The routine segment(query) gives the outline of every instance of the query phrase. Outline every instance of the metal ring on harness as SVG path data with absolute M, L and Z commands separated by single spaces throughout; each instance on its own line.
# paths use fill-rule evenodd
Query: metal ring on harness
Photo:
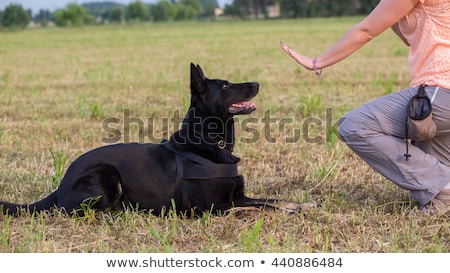
M 220 140 L 217 144 L 218 148 L 222 150 L 225 149 L 227 144 L 226 141 L 222 140 Z

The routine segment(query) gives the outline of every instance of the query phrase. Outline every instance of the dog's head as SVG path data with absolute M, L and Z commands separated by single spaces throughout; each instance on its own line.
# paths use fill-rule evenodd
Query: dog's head
M 227 119 L 235 115 L 249 114 L 256 110 L 256 104 L 250 101 L 257 95 L 259 88 L 259 84 L 256 82 L 232 83 L 226 80 L 216 79 L 210 79 L 206 78 L 200 66 L 191 63 L 191 80 L 190 87 L 192 94 L 191 106 L 195 107 L 196 110 L 205 112 L 209 116 L 215 116 L 223 119 Z

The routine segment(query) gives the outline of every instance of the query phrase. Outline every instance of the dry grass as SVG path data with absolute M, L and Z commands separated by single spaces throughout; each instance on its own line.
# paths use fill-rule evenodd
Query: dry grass
M 310 20 L 160 24 L 128 26 L 93 27 L 78 29 L 40 29 L 14 33 L 0 33 L 0 200 L 28 202 L 42 198 L 55 189 L 65 167 L 80 154 L 105 143 L 101 140 L 109 135 L 102 129 L 102 121 L 112 116 L 124 120 L 124 109 L 130 109 L 131 116 L 145 120 L 154 116 L 154 133 L 145 135 L 144 141 L 158 141 L 176 129 L 162 125 L 163 118 L 172 117 L 177 110 L 183 115 L 189 103 L 189 62 L 199 63 L 210 78 L 225 78 L 231 81 L 259 81 L 262 89 L 255 101 L 259 108 L 246 128 L 243 117 L 239 119 L 237 155 L 241 157 L 240 170 L 246 177 L 248 195 L 278 197 L 291 200 L 321 202 L 322 208 L 303 215 L 287 216 L 280 212 L 270 213 L 257 212 L 246 215 L 206 216 L 194 219 L 175 217 L 160 218 L 136 212 L 123 212 L 90 214 L 82 218 L 41 215 L 33 218 L 28 215 L 16 218 L 1 215 L 0 252 L 449 252 L 450 228 L 447 217 L 424 217 L 417 214 L 405 191 L 401 190 L 372 170 L 336 139 L 331 127 L 343 113 L 371 99 L 408 85 L 407 51 L 392 33 L 386 33 L 343 62 L 325 70 L 321 78 L 300 68 L 278 48 L 278 41 L 283 41 L 297 50 L 312 56 L 319 55 L 352 25 L 358 18 Z M 126 137 L 131 141 L 140 141 L 135 127 Z M 274 121 L 269 127 L 263 124 L 269 112 Z M 304 125 L 310 124 L 306 133 Z

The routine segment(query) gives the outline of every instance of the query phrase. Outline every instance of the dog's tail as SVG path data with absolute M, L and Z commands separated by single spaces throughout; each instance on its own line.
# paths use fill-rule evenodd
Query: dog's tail
M 17 216 L 18 215 L 22 212 L 27 212 L 31 213 L 45 211 L 45 210 L 49 210 L 55 207 L 56 203 L 56 191 L 49 195 L 45 198 L 41 200 L 31 204 L 18 204 L 0 201 L 1 212 L 2 211 L 4 215 L 13 215 Z

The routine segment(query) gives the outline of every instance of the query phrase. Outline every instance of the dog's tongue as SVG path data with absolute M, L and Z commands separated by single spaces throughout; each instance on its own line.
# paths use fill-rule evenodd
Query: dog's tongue
M 235 103 L 231 105 L 228 109 L 228 111 L 232 114 L 248 114 L 256 110 L 256 104 L 250 101 L 245 101 L 243 102 Z

